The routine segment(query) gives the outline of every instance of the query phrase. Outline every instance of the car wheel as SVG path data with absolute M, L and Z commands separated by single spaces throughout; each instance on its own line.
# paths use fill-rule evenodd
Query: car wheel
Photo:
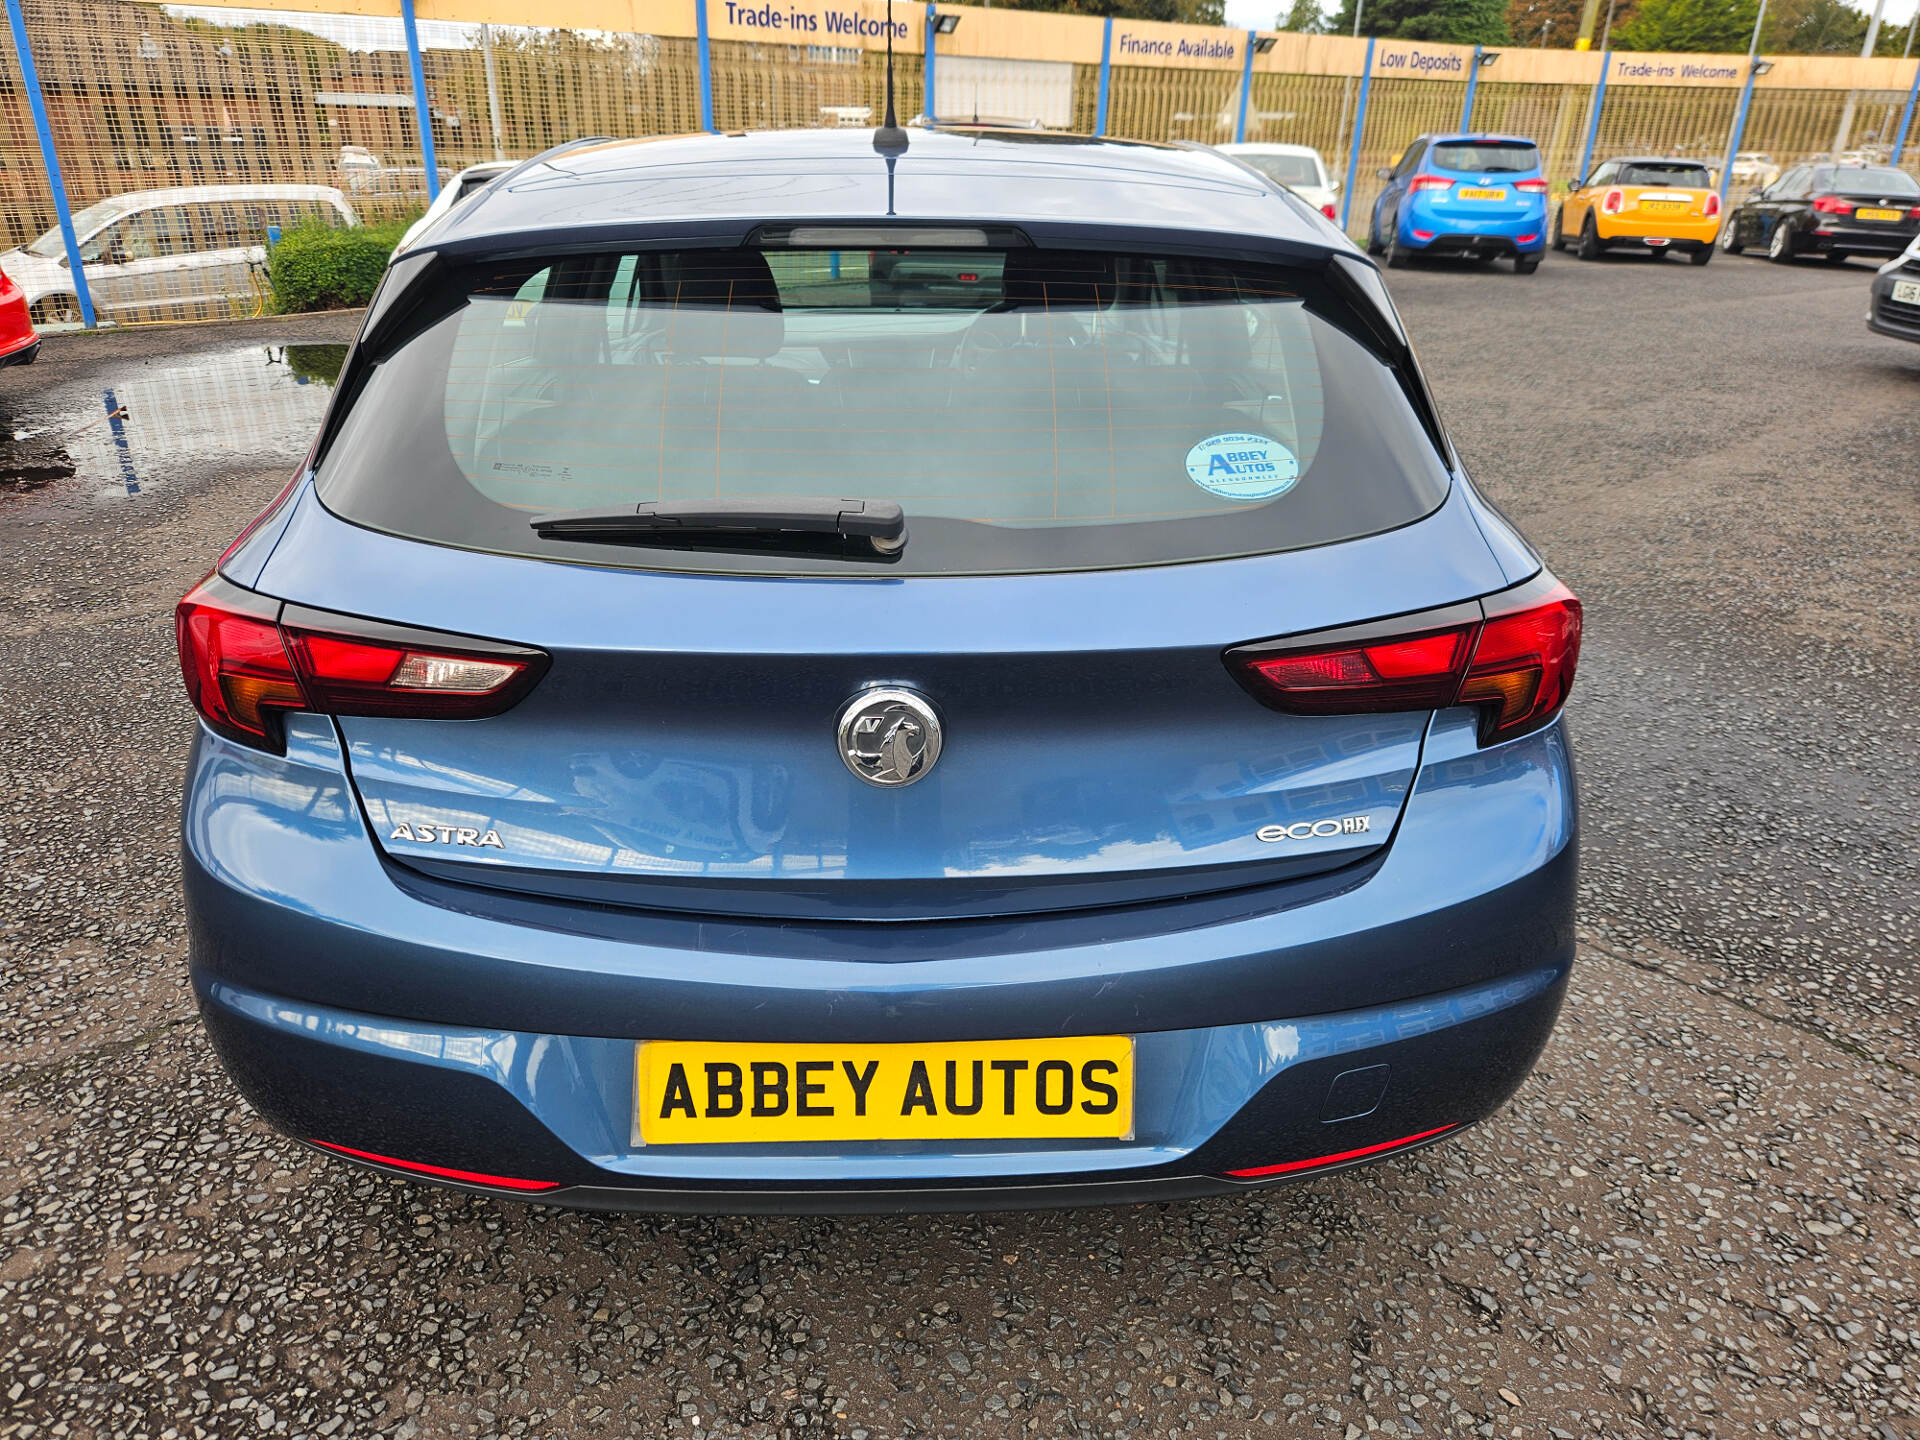
M 1691 252 L 1689 256 L 1690 263 L 1695 266 L 1706 266 L 1712 259 L 1715 251 L 1711 245 L 1705 245 Z
M 81 318 L 76 297 L 69 295 L 53 295 L 44 297 L 30 308 L 30 317 L 34 326 L 72 324 L 80 323 Z
M 1782 221 L 1775 224 L 1769 239 L 1767 254 L 1768 259 L 1773 262 L 1783 264 L 1791 263 L 1795 257 L 1790 230 L 1786 222 Z
M 1576 251 L 1577 257 L 1584 261 L 1597 260 L 1602 253 L 1602 245 L 1597 234 L 1597 226 L 1593 216 L 1590 212 L 1583 223 Z
M 1385 253 L 1387 247 L 1378 239 L 1374 226 L 1370 223 L 1365 249 L 1367 254 L 1374 257 L 1379 257 Z
M 1514 258 L 1514 270 L 1517 275 L 1528 275 L 1537 271 L 1543 258 L 1541 254 L 1516 254 Z
M 1385 251 L 1387 267 L 1393 269 L 1402 269 L 1406 267 L 1410 258 L 1407 250 L 1399 244 L 1397 226 L 1395 231 L 1388 236 Z
M 1554 250 L 1564 252 L 1566 245 L 1566 241 L 1564 233 L 1564 203 L 1556 209 L 1550 240 L 1550 244 Z
M 1742 254 L 1746 248 L 1739 238 L 1739 228 L 1735 217 L 1730 216 L 1723 225 L 1718 241 L 1719 247 L 1726 253 L 1733 255 Z

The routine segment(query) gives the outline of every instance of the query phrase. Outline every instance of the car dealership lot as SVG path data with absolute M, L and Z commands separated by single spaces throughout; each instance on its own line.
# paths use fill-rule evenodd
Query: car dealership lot
M 1913 1026 L 1920 859 L 1914 802 L 1920 350 L 1865 331 L 1867 266 L 1784 268 L 1722 256 L 1705 269 L 1621 257 L 1587 265 L 1555 255 L 1536 276 L 1438 266 L 1394 272 L 1392 283 L 1468 464 L 1588 603 L 1586 658 L 1573 700 L 1586 802 L 1584 952 L 1565 1016 L 1539 1070 L 1500 1117 L 1448 1146 L 1264 1196 L 1132 1209 L 979 1216 L 711 1219 L 590 1216 L 497 1204 L 382 1180 L 297 1150 L 253 1120 L 215 1065 L 191 1014 L 176 893 L 175 799 L 190 721 L 172 654 L 170 605 L 285 476 L 251 445 L 154 466 L 128 495 L 116 448 L 69 435 L 74 475 L 0 502 L 0 688 L 0 886 L 0 1434 L 1000 1435 L 1289 1433 L 1920 1436 L 1912 1369 L 1920 1362 L 1920 1041 Z M 50 341 L 39 365 L 0 378 L 4 433 L 89 423 L 101 391 L 243 350 L 346 338 L 340 318 Z

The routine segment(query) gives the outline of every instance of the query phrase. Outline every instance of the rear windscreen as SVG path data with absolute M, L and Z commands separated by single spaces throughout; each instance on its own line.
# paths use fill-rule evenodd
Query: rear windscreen
M 1896 197 L 1909 197 L 1920 196 L 1920 183 L 1905 172 L 1885 167 L 1848 168 L 1834 170 L 1831 185 L 1833 190 L 1842 194 Z
M 1630 186 L 1658 186 L 1688 188 L 1710 188 L 1712 183 L 1705 167 L 1696 165 L 1655 163 L 1627 164 L 1622 170 L 1617 183 Z
M 846 573 L 883 564 L 895 573 L 970 574 L 1118 567 L 1216 558 L 1323 544 L 1403 525 L 1433 510 L 1446 495 L 1447 473 L 1396 372 L 1367 346 L 1317 274 L 1188 258 L 1015 249 L 766 250 L 745 248 L 591 254 L 456 271 L 357 386 L 318 466 L 321 499 L 347 519 L 398 534 L 471 548 L 630 566 L 758 573 Z M 527 523 L 537 513 L 688 500 L 777 500 L 797 496 L 898 501 L 907 515 L 909 542 L 897 557 L 807 554 L 781 545 L 744 553 L 694 538 L 675 546 L 539 538 Z
M 1535 146 L 1522 142 L 1467 142 L 1435 145 L 1432 158 L 1433 167 L 1441 170 L 1487 174 L 1524 173 L 1540 168 L 1540 156 Z
M 1323 183 L 1318 166 L 1311 157 L 1287 154 L 1257 153 L 1236 153 L 1234 157 L 1269 178 L 1283 185 L 1317 187 Z

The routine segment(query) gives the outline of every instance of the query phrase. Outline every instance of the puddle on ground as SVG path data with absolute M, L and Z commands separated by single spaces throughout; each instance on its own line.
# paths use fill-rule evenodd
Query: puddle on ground
M 326 407 L 348 346 L 339 342 L 250 346 L 201 356 L 171 367 L 135 370 L 109 384 L 94 382 L 34 397 L 15 411 L 0 385 L 0 495 L 31 493 L 65 481 L 108 499 L 133 496 L 212 466 L 222 468 L 239 460 L 293 464 L 306 452 Z

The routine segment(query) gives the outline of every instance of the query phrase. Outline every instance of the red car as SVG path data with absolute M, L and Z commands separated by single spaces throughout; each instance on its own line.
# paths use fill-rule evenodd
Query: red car
M 32 326 L 25 294 L 4 272 L 0 272 L 0 367 L 33 363 L 40 347 L 40 339 Z

